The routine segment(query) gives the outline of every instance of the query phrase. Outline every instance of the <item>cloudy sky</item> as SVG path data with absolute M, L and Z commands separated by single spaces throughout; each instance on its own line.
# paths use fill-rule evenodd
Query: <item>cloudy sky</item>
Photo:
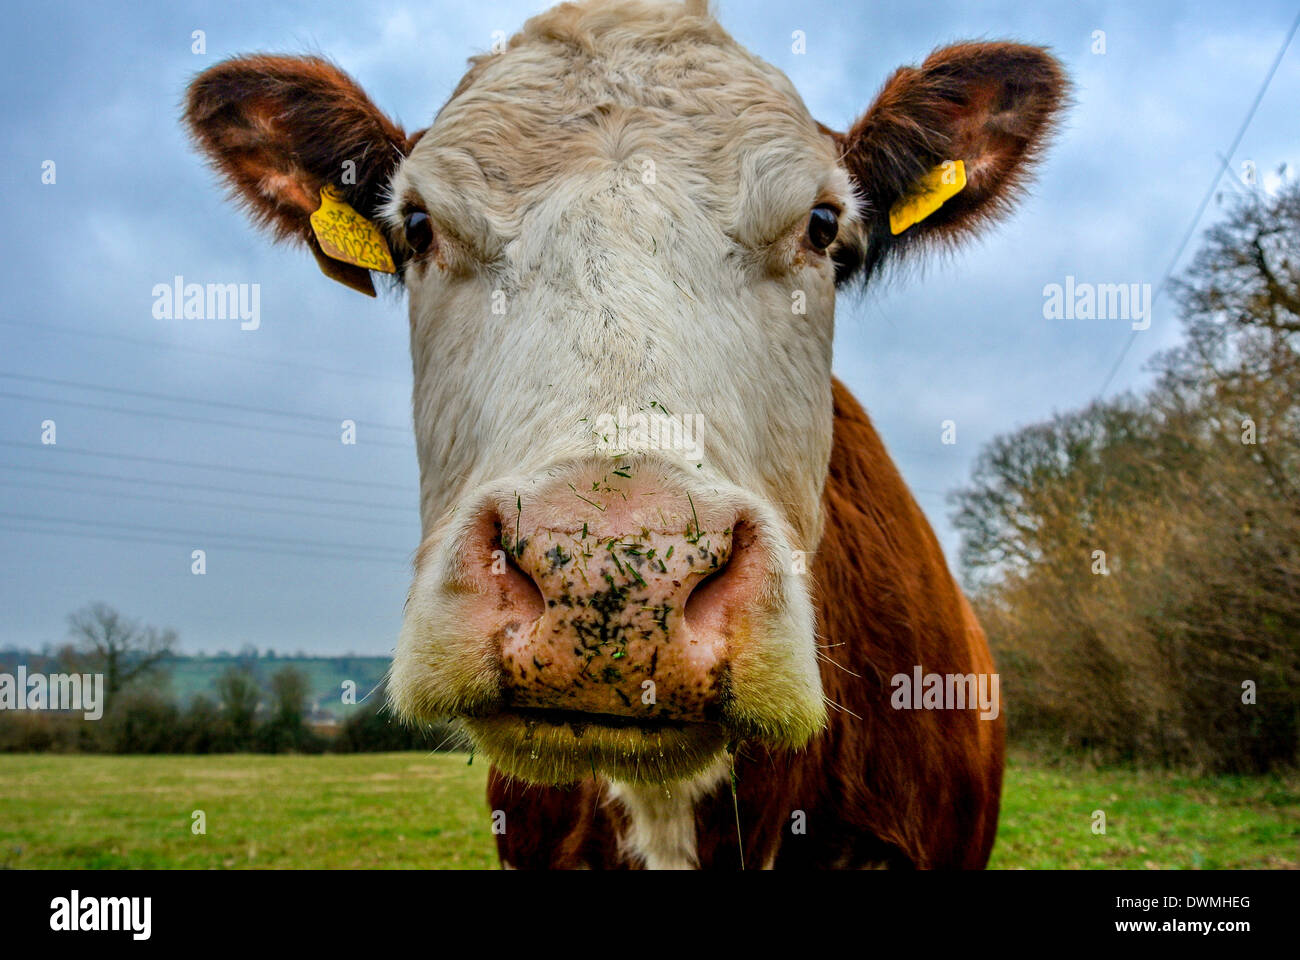
M 182 91 L 192 74 L 229 55 L 255 51 L 326 53 L 359 80 L 380 106 L 411 128 L 426 124 L 460 78 L 466 59 L 543 7 L 541 0 L 385 2 L 49 4 L 14 6 L 0 38 L 5 201 L 0 260 L 0 645 L 59 643 L 68 611 L 100 598 L 145 621 L 178 628 L 186 651 L 258 648 L 386 654 L 395 640 L 418 530 L 405 305 L 394 297 L 371 301 L 325 279 L 304 251 L 274 247 L 227 204 L 176 123 Z M 966 481 L 972 459 L 990 437 L 1085 403 L 1100 392 L 1131 334 L 1127 320 L 1044 320 L 1043 286 L 1062 282 L 1159 283 L 1296 16 L 1295 0 L 1227 3 L 856 0 L 720 0 L 719 18 L 742 43 L 789 74 L 817 118 L 842 130 L 865 108 L 888 71 L 954 39 L 1011 37 L 1052 46 L 1075 78 L 1077 102 L 1030 198 L 1012 220 L 956 255 L 840 304 L 835 369 L 866 405 L 950 554 L 957 552 L 944 494 Z M 1288 53 L 1230 165 L 1268 171 L 1299 161 L 1300 41 Z M 237 320 L 155 320 L 152 289 L 180 274 L 191 282 L 260 283 L 261 329 L 242 332 Z M 1107 393 L 1144 386 L 1144 359 L 1178 339 L 1177 318 L 1159 301 L 1150 329 L 1137 334 Z M 339 444 L 338 422 L 357 420 L 362 443 Z M 207 575 L 191 575 L 190 550 L 207 549 Z M 941 422 L 957 422 L 957 444 L 941 444 Z M 40 444 L 45 420 L 55 421 L 56 445 Z M 792 53 L 794 30 L 806 32 L 807 53 Z M 206 53 L 192 53 L 192 31 L 205 31 Z M 54 161 L 55 183 L 42 183 L 46 161 Z M 1212 201 L 1199 229 L 1220 214 Z

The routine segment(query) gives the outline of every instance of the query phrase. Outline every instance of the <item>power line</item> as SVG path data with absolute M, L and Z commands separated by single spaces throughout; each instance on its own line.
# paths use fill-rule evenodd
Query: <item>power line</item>
M 130 337 L 124 335 L 54 324 L 0 319 L 0 324 L 37 329 L 43 332 L 63 333 L 80 337 L 93 337 L 144 346 L 236 360 L 245 363 L 258 363 L 271 366 L 295 368 L 352 378 L 370 379 L 398 385 L 406 385 L 408 381 L 378 374 L 329 367 L 286 360 L 279 360 L 251 357 L 232 352 L 214 350 L 168 343 L 164 341 Z
M 77 381 L 0 371 L 0 378 L 107 393 L 138 398 L 221 408 L 265 415 L 276 416 L 337 425 L 340 421 L 334 417 L 260 407 L 215 400 L 202 400 L 174 395 L 84 383 Z M 353 420 L 359 426 L 410 433 L 410 427 L 363 420 Z
M 128 543 L 144 543 L 193 548 L 193 542 L 163 539 L 156 537 L 143 537 L 118 534 L 97 533 L 92 530 L 78 531 L 33 528 L 0 523 L 0 529 L 12 532 L 38 534 L 42 536 L 62 536 L 78 539 L 89 538 Z M 270 547 L 253 547 L 228 544 L 219 548 L 240 553 L 303 556 L 316 560 L 338 560 L 353 563 L 359 562 L 400 563 L 405 566 L 408 561 L 362 554 L 351 555 Z
M 251 430 L 261 433 L 270 433 L 303 437 L 315 440 L 327 439 L 325 435 L 296 430 L 249 424 L 206 418 L 110 406 L 102 404 L 56 398 L 39 397 L 23 394 L 0 392 L 0 398 L 13 399 L 57 405 L 82 407 L 96 410 L 140 416 L 179 422 L 184 422 Z M 406 450 L 413 449 L 413 443 L 400 443 L 372 440 L 367 440 L 357 446 L 378 447 Z
M 306 497 L 270 492 L 245 490 L 237 488 L 130 477 L 86 471 L 61 470 L 56 468 L 0 464 L 0 470 L 8 470 L 97 479 L 142 485 L 158 486 L 186 490 L 195 490 L 292 501 L 313 504 L 332 505 L 400 511 L 409 514 L 412 508 L 408 506 L 382 504 L 321 497 Z
M 60 445 L 46 445 L 0 440 L 0 446 L 31 450 L 55 450 L 65 454 L 115 460 L 121 460 L 220 472 L 229 472 L 318 483 L 328 483 L 371 488 L 377 487 L 409 493 L 413 490 L 407 485 L 384 483 L 379 481 L 316 477 L 311 475 L 233 466 L 223 464 L 195 462 L 147 456 L 95 451 L 64 447 Z
M 1151 303 L 1152 309 L 1171 278 L 1175 269 L 1195 231 L 1221 179 L 1255 115 L 1300 25 L 1300 14 L 1298 14 L 1289 31 L 1229 149 L 1221 157 L 1221 163 L 1197 209 L 1195 215 L 1170 262 L 1165 274 L 1153 294 Z M 1130 335 L 1105 380 L 1098 394 L 1099 398 L 1104 395 L 1140 332 L 1134 329 Z
M 153 503 L 168 503 L 193 507 L 269 514 L 278 516 L 287 515 L 334 521 L 362 523 L 399 527 L 410 529 L 412 522 L 357 516 L 350 516 L 289 509 L 283 507 L 261 506 L 188 500 L 179 498 L 163 497 L 153 494 L 135 494 L 116 491 L 90 490 L 44 483 L 0 480 L 0 486 L 14 487 L 61 492 L 114 499 L 130 499 Z
M 346 543 L 333 543 L 272 536 L 202 532 L 176 528 L 117 523 L 109 521 L 88 521 L 71 518 L 36 516 L 4 511 L 0 513 L 0 519 L 20 522 L 70 525 L 122 530 L 131 533 L 175 535 L 190 537 L 200 541 L 241 540 L 257 544 L 281 545 L 342 551 L 367 551 L 373 553 L 388 553 L 398 556 L 408 557 L 410 553 L 384 546 Z

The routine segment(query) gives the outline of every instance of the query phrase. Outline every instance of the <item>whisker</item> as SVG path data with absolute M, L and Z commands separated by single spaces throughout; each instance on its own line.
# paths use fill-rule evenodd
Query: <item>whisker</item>
M 834 701 L 830 698 L 823 695 L 823 699 L 828 705 L 861 721 L 863 718 L 852 711 Z
M 851 676 L 859 679 L 863 679 L 863 677 L 829 657 L 819 652 L 816 657 L 820 660 L 835 666 Z

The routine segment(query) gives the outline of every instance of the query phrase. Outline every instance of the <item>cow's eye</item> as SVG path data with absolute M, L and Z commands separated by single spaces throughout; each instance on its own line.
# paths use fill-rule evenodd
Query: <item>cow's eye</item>
M 406 214 L 404 221 L 404 227 L 406 243 L 416 254 L 422 254 L 428 250 L 433 243 L 433 232 L 431 220 L 426 212 L 416 210 Z
M 833 208 L 826 205 L 819 205 L 811 211 L 807 232 L 808 241 L 815 249 L 824 251 L 833 243 L 838 235 L 839 229 L 838 212 Z

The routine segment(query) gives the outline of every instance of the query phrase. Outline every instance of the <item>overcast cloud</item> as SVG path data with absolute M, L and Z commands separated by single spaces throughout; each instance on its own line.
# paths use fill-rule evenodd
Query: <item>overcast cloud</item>
M 225 199 L 176 123 L 182 91 L 193 73 L 231 54 L 258 51 L 326 53 L 360 81 L 380 106 L 412 128 L 426 124 L 460 78 L 466 57 L 490 47 L 494 30 L 513 32 L 543 2 L 33 4 L 10 8 L 0 50 L 7 95 L 0 112 L 5 154 L 0 329 L 0 645 L 60 642 L 68 611 L 100 598 L 145 621 L 178 627 L 186 651 L 232 649 L 246 643 L 288 651 L 387 653 L 396 639 L 418 527 L 404 303 L 393 297 L 371 301 L 323 278 L 304 251 L 271 246 Z M 1131 333 L 1128 321 L 1044 320 L 1043 287 L 1065 281 L 1158 283 L 1295 16 L 1295 3 L 1263 0 L 1241 7 L 1218 3 L 722 0 L 718 16 L 742 43 L 789 74 L 817 118 L 841 130 L 863 111 L 889 71 L 955 39 L 1010 37 L 1054 47 L 1076 80 L 1076 104 L 1029 197 L 1012 220 L 953 256 L 840 304 L 835 370 L 867 407 L 952 558 L 957 548 L 943 494 L 964 482 L 979 447 L 993 436 L 1085 403 L 1097 394 Z M 1300 49 L 1288 52 L 1231 166 L 1254 160 L 1262 172 L 1299 160 Z M 238 320 L 155 320 L 152 289 L 179 274 L 189 281 L 260 283 L 261 329 L 241 332 Z M 1110 392 L 1144 386 L 1143 360 L 1179 337 L 1176 319 L 1162 300 L 1110 385 Z M 338 421 L 358 420 L 363 441 L 353 448 L 338 443 Z M 190 575 L 191 547 L 207 548 L 207 575 Z M 57 422 L 57 446 L 40 446 L 41 423 Z M 956 421 L 957 444 L 940 443 L 942 421 Z M 806 31 L 807 54 L 791 53 L 794 30 Z M 206 31 L 206 54 L 190 52 L 195 29 Z M 56 162 L 57 183 L 41 183 L 46 160 Z M 1105 30 L 1106 53 L 1092 53 L 1095 30 Z M 140 410 L 234 425 L 142 416 Z M 198 399 L 207 405 L 171 403 L 163 395 Z M 1200 229 L 1219 215 L 1212 203 Z

